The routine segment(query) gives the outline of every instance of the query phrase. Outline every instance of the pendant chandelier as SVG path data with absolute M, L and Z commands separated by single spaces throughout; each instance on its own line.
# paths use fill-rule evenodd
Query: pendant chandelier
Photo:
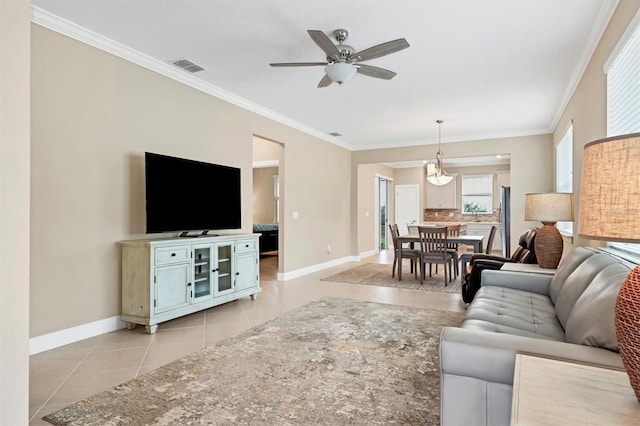
M 443 169 L 442 164 L 443 154 L 440 148 L 441 146 L 441 125 L 443 122 L 443 120 L 436 120 L 436 123 L 438 123 L 438 128 L 439 132 L 438 137 L 438 151 L 436 157 L 435 164 L 431 163 L 427 163 L 427 179 L 431 184 L 439 186 L 445 185 L 452 181 L 454 176 L 449 174 Z

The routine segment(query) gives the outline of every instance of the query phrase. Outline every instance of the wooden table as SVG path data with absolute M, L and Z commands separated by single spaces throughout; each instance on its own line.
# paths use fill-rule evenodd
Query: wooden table
M 447 237 L 447 243 L 473 245 L 475 253 L 483 253 L 483 242 L 484 236 L 476 235 L 460 235 L 455 237 L 451 236 Z M 404 234 L 406 235 L 401 235 L 397 238 L 399 246 L 398 261 L 398 280 L 402 280 L 402 251 L 404 243 L 419 243 L 420 239 L 419 235 L 411 234 Z
M 579 364 L 567 361 L 517 354 L 514 375 L 511 421 L 513 425 L 640 425 L 640 405 L 629 383 L 628 376 L 624 371 L 604 368 L 593 365 Z

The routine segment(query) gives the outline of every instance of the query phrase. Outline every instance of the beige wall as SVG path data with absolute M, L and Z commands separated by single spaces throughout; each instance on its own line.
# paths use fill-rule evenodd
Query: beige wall
M 253 155 L 253 162 L 276 162 L 280 160 L 282 145 L 259 137 L 254 136 L 253 139 L 252 151 Z
M 275 223 L 275 218 L 274 182 L 274 176 L 278 175 L 278 168 L 274 167 L 268 167 L 264 168 L 253 168 L 253 223 Z
M 452 143 L 447 143 L 443 149 L 448 158 L 465 157 L 505 154 L 511 154 L 511 196 L 512 208 L 511 223 L 512 247 L 517 246 L 517 236 L 531 224 L 524 221 L 524 197 L 527 192 L 547 192 L 553 189 L 553 146 L 551 134 L 531 136 Z M 403 161 L 422 160 L 426 158 L 434 158 L 437 150 L 437 145 L 418 146 L 389 149 L 366 150 L 353 152 L 352 161 L 353 167 L 352 176 L 357 177 L 353 170 L 357 170 L 359 165 L 364 164 Z M 354 229 L 360 230 L 359 222 L 363 219 L 361 214 L 354 221 Z M 352 241 L 352 245 L 357 245 L 361 235 L 356 235 Z
M 581 176 L 583 159 L 583 148 L 585 144 L 591 141 L 606 137 L 606 76 L 604 72 L 604 65 L 632 18 L 640 8 L 640 0 L 621 0 L 588 65 L 580 81 L 553 134 L 555 145 L 559 142 L 573 119 L 573 136 L 574 140 L 573 155 L 573 186 L 575 205 L 576 219 L 574 223 L 574 237 L 573 241 L 565 239 L 565 252 L 575 246 L 586 245 L 600 246 L 604 243 L 580 237 L 578 233 Z
M 32 25 L 32 101 L 31 328 L 32 337 L 118 315 L 120 311 L 120 250 L 117 241 L 145 237 L 144 167 L 143 154 L 147 151 L 229 165 L 242 168 L 242 231 L 250 233 L 252 221 L 252 147 L 254 135 L 284 144 L 282 164 L 287 165 L 282 188 L 286 191 L 283 215 L 286 229 L 281 270 L 285 272 L 350 255 L 350 152 L 346 150 L 203 93 L 109 54 L 36 25 Z M 299 211 L 300 219 L 290 219 L 292 211 Z M 196 208 L 198 204 L 185 202 L 185 208 Z M 327 243 L 332 245 L 332 255 L 326 252 Z
M 30 21 L 31 13 L 29 1 L 24 0 L 0 1 L 0 201 L 0 410 L 0 425 L 28 424 L 29 412 L 29 252 L 30 231 L 29 226 L 30 205 L 29 200 L 30 170 L 29 158 L 30 152 Z

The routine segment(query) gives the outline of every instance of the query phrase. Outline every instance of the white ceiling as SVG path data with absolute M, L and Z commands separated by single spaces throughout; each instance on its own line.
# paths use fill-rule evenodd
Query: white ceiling
M 207 69 L 193 77 L 256 111 L 275 117 L 353 150 L 437 143 L 437 119 L 443 119 L 442 142 L 538 134 L 552 131 L 583 70 L 618 0 L 348 0 L 118 0 L 31 0 L 37 12 L 53 14 L 162 62 L 185 57 Z M 358 51 L 403 36 L 412 47 L 365 63 L 398 72 L 394 79 L 386 81 L 357 74 L 350 82 L 321 89 L 315 88 L 324 74 L 323 67 L 271 68 L 269 62 L 323 62 L 326 56 L 307 34 L 307 29 L 322 30 L 330 36 L 336 28 L 346 28 L 350 34 L 346 42 Z M 343 137 L 327 136 L 337 130 Z

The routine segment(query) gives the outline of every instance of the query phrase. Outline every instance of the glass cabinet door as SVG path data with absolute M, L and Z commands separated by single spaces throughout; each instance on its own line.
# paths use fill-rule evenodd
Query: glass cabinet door
M 228 243 L 220 243 L 216 245 L 217 259 L 217 267 L 213 269 L 216 271 L 217 277 L 215 295 L 220 296 L 234 291 L 233 284 L 234 283 L 233 270 L 234 269 L 232 260 L 233 250 L 233 242 Z
M 194 278 L 192 292 L 192 301 L 196 302 L 213 296 L 212 278 L 214 270 L 212 256 L 213 252 L 213 245 L 207 245 L 205 246 L 195 246 L 193 252 Z

